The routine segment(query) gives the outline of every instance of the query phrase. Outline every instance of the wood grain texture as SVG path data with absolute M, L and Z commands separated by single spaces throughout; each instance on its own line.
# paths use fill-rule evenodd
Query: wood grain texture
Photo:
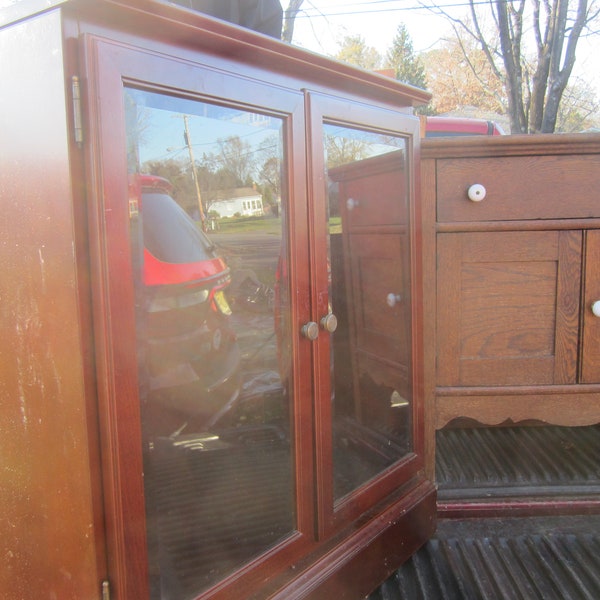
M 534 419 L 543 422 L 566 425 L 592 424 L 600 420 L 598 400 L 600 373 L 600 320 L 593 316 L 590 306 L 600 295 L 596 273 L 599 259 L 597 194 L 600 172 L 600 135 L 580 136 L 507 136 L 501 139 L 425 140 L 423 144 L 424 168 L 435 164 L 435 177 L 424 178 L 430 188 L 423 198 L 435 195 L 436 211 L 434 218 L 437 288 L 425 290 L 426 304 L 435 300 L 436 313 L 433 337 L 436 349 L 436 391 L 435 428 L 441 428 L 455 418 L 467 416 L 490 425 Z M 485 185 L 488 195 L 480 202 L 468 201 L 466 191 L 473 182 Z M 426 361 L 432 362 L 431 354 L 426 352 Z

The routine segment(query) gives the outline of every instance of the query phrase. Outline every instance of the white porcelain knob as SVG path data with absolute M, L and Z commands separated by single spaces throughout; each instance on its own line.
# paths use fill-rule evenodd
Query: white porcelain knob
M 359 206 L 359 201 L 352 198 L 348 198 L 346 202 L 347 209 L 348 211 L 352 211 L 353 210 Z
M 401 301 L 401 295 L 390 293 L 389 293 L 386 298 L 386 302 L 389 307 L 394 307 L 397 303 Z
M 600 317 L 600 300 L 596 300 L 596 301 L 592 303 L 591 308 L 592 312 L 596 317 Z
M 482 201 L 486 195 L 486 190 L 484 186 L 480 184 L 474 184 L 469 187 L 468 192 L 468 197 L 471 201 L 476 202 Z

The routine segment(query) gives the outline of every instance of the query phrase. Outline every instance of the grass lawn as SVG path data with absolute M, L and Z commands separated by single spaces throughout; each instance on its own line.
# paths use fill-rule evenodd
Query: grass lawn
M 245 217 L 220 219 L 218 223 L 218 229 L 214 231 L 221 233 L 240 233 L 256 231 L 260 231 L 264 233 L 271 233 L 276 235 L 281 233 L 281 217 Z
M 264 216 L 262 217 L 245 217 L 221 219 L 218 224 L 219 228 L 215 231 L 219 233 L 240 233 L 256 231 L 260 231 L 264 233 L 271 233 L 277 235 L 281 233 L 281 217 Z M 341 216 L 330 217 L 329 224 L 329 233 L 341 233 Z

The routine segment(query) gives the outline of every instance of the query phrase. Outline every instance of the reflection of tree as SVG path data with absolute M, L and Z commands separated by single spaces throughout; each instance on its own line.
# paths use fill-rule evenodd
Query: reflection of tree
M 217 193 L 228 190 L 233 190 L 240 186 L 238 178 L 230 171 L 221 167 L 221 164 L 213 155 L 209 156 L 204 155 L 201 166 L 197 171 L 201 189 L 208 213 L 211 206 L 217 198 Z
M 368 156 L 369 145 L 366 141 L 356 138 L 339 135 L 325 134 L 327 168 L 331 168 L 363 159 Z
M 231 136 L 223 140 L 218 140 L 220 151 L 217 160 L 221 165 L 222 170 L 231 175 L 237 186 L 243 186 L 252 184 L 252 174 L 254 170 L 254 164 L 252 147 L 249 143 L 244 141 L 238 136 Z
M 276 203 L 281 193 L 281 174 L 282 160 L 279 136 L 274 135 L 264 139 L 257 147 L 236 136 L 218 140 L 218 151 L 206 154 L 196 159 L 195 166 L 205 211 L 207 215 L 217 197 L 241 187 L 254 187 L 258 183 L 265 202 L 271 204 Z M 172 196 L 190 215 L 196 215 L 197 203 L 192 170 L 188 160 L 176 159 L 147 161 L 143 166 L 144 172 L 164 177 L 170 181 L 173 186 Z
M 169 181 L 172 185 L 172 196 L 189 214 L 193 214 L 197 206 L 195 187 L 188 160 L 184 160 L 166 159 L 168 160 L 147 161 L 143 166 L 142 171 L 146 173 L 163 177 Z
M 279 159 L 275 157 L 272 157 L 265 162 L 259 174 L 259 178 L 261 183 L 261 190 L 265 201 L 270 204 L 275 203 L 280 196 L 280 182 L 279 178 L 281 165 Z
M 130 172 L 137 172 L 139 163 L 139 146 L 146 142 L 146 134 L 149 128 L 151 115 L 149 110 L 138 106 L 136 102 L 128 91 L 126 91 L 124 97 L 125 112 L 127 136 L 127 154 L 128 168 Z
M 205 154 L 202 159 L 202 163 L 198 172 L 202 193 L 209 212 L 211 204 L 217 199 L 217 193 L 231 191 L 239 187 L 251 186 L 254 172 L 256 159 L 252 145 L 244 141 L 238 136 L 232 136 L 217 140 L 220 152 Z
M 258 151 L 259 161 L 262 165 L 258 174 L 258 178 L 260 183 L 264 201 L 270 204 L 274 204 L 281 195 L 281 174 L 282 162 L 281 149 L 278 136 L 273 135 L 266 139 L 261 143 Z

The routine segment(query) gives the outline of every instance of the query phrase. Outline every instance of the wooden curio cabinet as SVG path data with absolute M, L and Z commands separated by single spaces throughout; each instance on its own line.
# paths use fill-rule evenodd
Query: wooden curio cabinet
M 5 120 L 3 137 L 15 134 L 14 170 L 1 175 L 3 190 L 13 189 L 13 202 L 3 212 L 18 228 L 30 214 L 28 233 L 12 232 L 3 248 L 6 268 L 32 283 L 25 303 L 23 286 L 5 290 L 4 305 L 32 311 L 55 286 L 59 313 L 36 309 L 36 325 L 49 332 L 41 346 L 21 345 L 32 329 L 3 329 L 7 346 L 14 345 L 19 355 L 5 374 L 6 381 L 19 380 L 27 346 L 29 364 L 59 352 L 61 360 L 39 375 L 39 385 L 14 388 L 20 404 L 6 414 L 2 426 L 18 446 L 37 436 L 25 460 L 41 475 L 50 463 L 59 473 L 59 491 L 30 480 L 2 501 L 3 513 L 12 513 L 16 495 L 29 498 L 19 509 L 22 524 L 32 517 L 62 524 L 62 553 L 49 553 L 33 575 L 7 565 L 3 590 L 19 572 L 37 590 L 28 597 L 99 598 L 102 592 L 120 600 L 215 598 L 362 598 L 428 539 L 435 527 L 435 491 L 426 477 L 423 401 L 420 214 L 418 204 L 419 123 L 409 109 L 428 100 L 428 94 L 377 75 L 363 72 L 163 1 L 108 1 L 17 4 L 3 15 L 0 32 L 3 55 L 26 42 L 31 59 L 25 67 L 2 74 L 9 90 L 2 105 L 12 122 L 31 125 L 17 131 Z M 5 539 L 17 536 L 23 552 L 13 557 L 21 567 L 24 551 L 45 545 L 51 530 L 32 527 L 3 533 Z M 21 99 L 24 80 L 32 91 L 39 72 L 48 102 L 43 115 Z M 45 424 L 49 404 L 63 409 Z M 49 326 L 58 315 L 65 331 Z M 67 453 L 63 437 L 78 451 Z M 68 379 L 68 387 L 48 384 Z M 52 501 L 37 502 L 42 492 Z

